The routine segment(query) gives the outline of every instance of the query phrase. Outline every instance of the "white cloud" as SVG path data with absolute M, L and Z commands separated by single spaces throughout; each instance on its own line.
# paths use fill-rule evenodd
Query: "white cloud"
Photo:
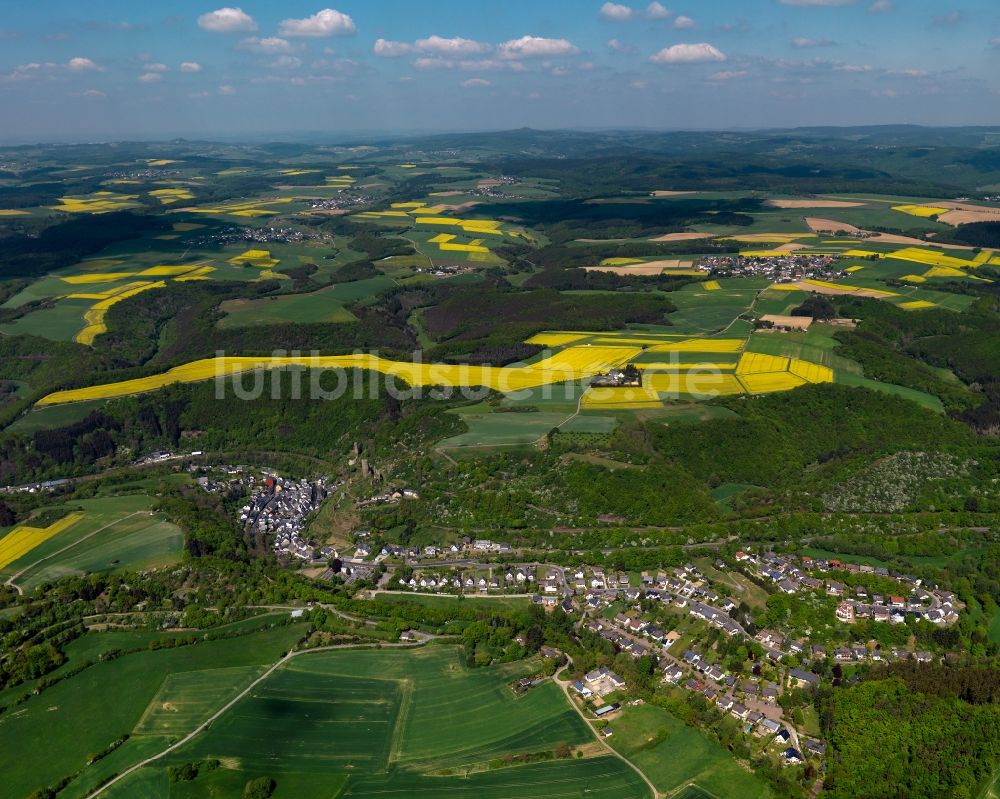
M 869 8 L 869 12 L 874 13 L 882 13 L 894 10 L 894 5 L 892 0 L 875 0 Z
M 263 38 L 253 37 L 248 37 L 239 42 L 238 49 L 257 53 L 268 54 L 275 54 L 290 53 L 296 50 L 296 46 L 284 39 L 279 37 L 267 37 Z
M 257 23 L 239 7 L 224 7 L 217 10 L 198 16 L 198 24 L 202 29 L 213 32 L 227 33 L 238 32 L 252 32 L 258 29 Z
M 648 82 L 644 80 L 634 80 L 629 83 L 629 87 L 636 90 L 645 90 L 648 86 Z
M 484 54 L 489 52 L 493 49 L 493 45 L 459 37 L 449 38 L 434 35 L 410 43 L 381 39 L 377 39 L 373 47 L 373 52 L 376 56 L 387 57 L 399 57 L 416 53 L 445 56 L 466 56 Z
M 153 72 L 147 72 L 139 76 L 138 79 L 141 82 L 149 83 L 161 81 L 163 77 L 162 74 Z
M 221 95 L 232 95 L 236 93 L 235 89 L 232 85 L 224 84 L 219 86 L 218 93 Z
M 323 37 L 353 35 L 357 30 L 354 22 L 350 16 L 334 9 L 326 8 L 308 17 L 300 19 L 284 19 L 279 26 L 279 35 L 293 37 Z
M 866 73 L 874 71 L 874 69 L 871 65 L 865 64 L 836 63 L 833 67 L 834 71 L 853 73 Z
M 487 52 L 491 49 L 490 45 L 475 41 L 458 37 L 450 38 L 445 38 L 435 35 L 419 40 L 415 43 L 416 48 L 422 52 L 440 53 L 450 55 L 472 55 Z
M 162 63 L 145 63 L 141 68 L 147 72 L 153 72 L 160 73 L 168 71 L 167 65 Z
M 795 37 L 792 41 L 792 46 L 798 49 L 807 49 L 811 48 L 835 46 L 836 42 L 829 38 L 825 38 L 817 39 L 805 37 Z
M 80 96 L 91 98 L 103 98 L 107 96 L 104 92 L 94 89 L 89 89 L 82 92 Z
M 550 57 L 576 55 L 580 50 L 566 39 L 554 39 L 527 35 L 514 40 L 508 41 L 498 46 L 499 54 L 505 58 L 515 59 L 529 57 Z
M 889 73 L 891 74 L 903 77 L 916 78 L 925 77 L 929 75 L 928 71 L 922 69 L 910 68 L 911 69 L 894 70 Z
M 471 88 L 488 87 L 493 84 L 488 80 L 480 78 L 471 78 L 461 82 L 460 85 L 465 88 Z
M 676 18 L 673 24 L 673 28 L 678 29 L 689 29 L 694 27 L 695 23 L 693 19 L 689 17 L 681 15 Z
M 651 19 L 664 19 L 669 17 L 672 13 L 660 3 L 653 0 L 646 9 L 646 16 Z
M 713 61 L 718 62 L 727 60 L 727 56 L 710 43 L 697 43 L 695 44 L 678 44 L 664 48 L 650 58 L 652 63 L 692 63 Z
M 74 57 L 69 60 L 66 67 L 71 71 L 75 72 L 94 71 L 104 71 L 93 60 L 83 57 Z
M 194 73 L 202 71 L 202 67 L 199 63 L 195 62 L 182 62 L 180 66 L 180 71 L 188 73 Z
M 709 80 L 717 82 L 724 82 L 737 79 L 743 77 L 747 74 L 747 70 L 736 70 L 734 71 L 720 71 L 713 74 L 709 77 Z
M 783 5 L 806 7 L 832 7 L 852 5 L 855 4 L 856 0 L 779 0 Z
M 612 2 L 605 2 L 600 9 L 600 15 L 607 20 L 616 21 L 625 21 L 631 19 L 634 13 L 633 9 L 628 6 Z
M 373 52 L 376 56 L 387 57 L 399 57 L 413 53 L 415 49 L 414 45 L 407 43 L 378 38 L 373 47 Z

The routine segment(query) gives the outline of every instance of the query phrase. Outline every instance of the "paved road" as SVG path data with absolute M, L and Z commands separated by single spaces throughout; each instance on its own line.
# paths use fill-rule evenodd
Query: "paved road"
M 655 786 L 640 768 L 608 744 L 600 735 L 595 732 L 595 736 L 599 743 L 611 754 L 626 764 L 641 777 L 650 789 L 653 799 L 658 799 L 665 795 L 658 791 Z M 574 700 L 569 692 L 570 681 L 560 681 L 556 675 L 552 679 L 561 688 L 569 703 L 590 729 L 594 729 L 589 719 Z M 567 654 L 567 669 L 572 667 L 572 661 Z

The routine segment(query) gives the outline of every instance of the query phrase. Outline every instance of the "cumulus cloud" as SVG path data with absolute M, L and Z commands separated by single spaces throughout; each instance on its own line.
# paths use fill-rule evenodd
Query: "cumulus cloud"
M 629 87 L 635 90 L 645 90 L 648 86 L 648 82 L 644 80 L 634 80 L 629 83 Z
M 410 43 L 381 39 L 377 39 L 373 47 L 373 52 L 376 56 L 387 57 L 399 57 L 409 55 L 414 53 L 458 57 L 484 54 L 492 50 L 493 46 L 489 44 L 459 37 L 447 38 L 435 35 Z
M 137 79 L 141 82 L 148 83 L 157 82 L 161 81 L 163 77 L 161 73 L 153 72 L 148 72 L 141 74 Z
M 672 27 L 676 29 L 689 29 L 695 27 L 695 23 L 693 19 L 687 16 L 681 15 L 676 18 Z
M 380 38 L 375 41 L 373 48 L 373 52 L 376 56 L 385 57 L 398 57 L 410 54 L 415 51 L 415 46 L 408 43 L 383 39 L 384 38 Z
M 653 0 L 646 9 L 646 16 L 651 19 L 664 19 L 669 17 L 672 13 L 660 3 Z
M 628 6 L 612 2 L 605 2 L 600 9 L 600 15 L 605 19 L 613 21 L 625 21 L 631 19 L 634 14 L 633 9 Z
M 71 71 L 75 72 L 96 71 L 104 71 L 101 67 L 89 58 L 83 57 L 73 57 L 67 63 L 67 68 Z
M 285 19 L 280 23 L 278 32 L 281 36 L 294 37 L 320 37 L 343 36 L 355 34 L 357 29 L 353 20 L 350 16 L 334 9 L 326 8 L 308 17 L 300 19 Z
M 498 46 L 498 51 L 502 57 L 513 59 L 537 57 L 551 57 L 575 55 L 579 53 L 579 49 L 566 39 L 555 39 L 526 35 L 517 39 L 508 41 Z
M 882 13 L 894 10 L 894 5 L 892 0 L 875 0 L 868 9 L 870 13 Z
M 492 48 L 487 44 L 459 37 L 447 38 L 433 35 L 428 38 L 417 40 L 415 44 L 416 48 L 422 52 L 427 52 L 454 55 L 467 55 L 480 54 L 488 51 Z
M 168 68 L 166 64 L 152 62 L 154 63 L 145 63 L 142 68 L 147 72 L 155 72 L 160 73 L 168 71 Z
M 238 49 L 263 54 L 275 54 L 290 53 L 296 51 L 297 47 L 285 39 L 278 37 L 266 37 L 264 38 L 252 37 L 242 39 L 237 46 Z
M 712 74 L 709 78 L 709 80 L 717 82 L 724 82 L 734 80 L 743 77 L 747 74 L 747 70 L 732 70 L 730 71 L 720 71 Z
M 664 48 L 650 58 L 652 63 L 681 63 L 718 62 L 727 60 L 727 56 L 714 46 L 708 43 L 696 43 L 694 44 L 678 44 Z
M 462 81 L 460 85 L 465 88 L 475 88 L 488 87 L 492 85 L 491 81 L 480 78 L 471 78 L 464 81 Z
M 238 7 L 224 7 L 198 16 L 198 26 L 207 31 L 223 33 L 242 32 L 250 32 L 255 31 L 259 28 L 253 18 Z
M 235 89 L 232 85 L 224 84 L 219 86 L 218 91 L 219 95 L 232 95 L 236 93 Z
M 186 61 L 181 63 L 180 68 L 182 72 L 190 73 L 194 73 L 201 72 L 202 68 L 201 64 L 194 62 L 190 62 Z
M 805 37 L 795 37 L 792 41 L 792 46 L 798 49 L 804 49 L 835 46 L 836 42 L 829 38 L 823 38 L 817 39 Z

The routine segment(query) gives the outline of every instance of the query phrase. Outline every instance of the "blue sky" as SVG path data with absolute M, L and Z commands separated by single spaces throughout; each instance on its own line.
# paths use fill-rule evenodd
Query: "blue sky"
M 335 0 L 332 7 L 319 2 L 247 0 L 231 7 L 203 0 L 8 3 L 0 27 L 0 141 L 279 135 L 312 132 L 477 130 L 519 127 L 739 128 L 900 123 L 1000 124 L 1000 4 L 994 0 L 673 0 L 660 3 L 581 0 Z

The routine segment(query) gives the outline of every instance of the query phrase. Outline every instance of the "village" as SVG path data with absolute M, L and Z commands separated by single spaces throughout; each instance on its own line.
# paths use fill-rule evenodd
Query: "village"
M 840 257 L 831 255 L 798 255 L 794 251 L 757 256 L 729 255 L 706 256 L 699 261 L 698 268 L 708 272 L 712 279 L 740 277 L 763 277 L 777 283 L 788 283 L 806 279 L 815 279 L 828 280 L 844 277 L 845 273 L 839 266 Z
M 372 559 L 389 566 L 375 592 L 408 592 L 484 597 L 496 596 L 523 597 L 549 611 L 570 615 L 579 634 L 593 635 L 636 662 L 647 657 L 665 690 L 684 696 L 697 695 L 722 718 L 735 720 L 743 734 L 787 765 L 823 760 L 826 748 L 814 718 L 808 722 L 810 693 L 822 685 L 852 679 L 857 670 L 898 659 L 929 663 L 942 660 L 940 648 L 923 647 L 906 634 L 899 637 L 899 644 L 883 645 L 866 625 L 883 623 L 887 629 L 909 630 L 908 624 L 925 623 L 925 627 L 942 628 L 955 623 L 964 607 L 952 592 L 924 584 L 921 579 L 880 567 L 801 555 L 740 550 L 717 558 L 700 558 L 676 568 L 630 572 L 587 565 L 571 568 L 550 564 L 517 562 L 516 553 L 508 544 L 466 537 L 452 544 L 417 547 L 375 546 L 360 540 L 353 559 Z M 613 735 L 615 713 L 630 699 L 626 681 L 609 666 L 601 666 L 574 683 L 573 691 L 583 710 L 602 720 L 604 736 Z M 819 629 L 803 629 L 795 623 L 765 626 L 758 623 L 768 615 L 750 601 L 751 593 L 766 600 L 778 596 L 810 608 L 827 622 Z
M 320 506 L 329 494 L 339 488 L 339 484 L 321 476 L 313 480 L 284 478 L 271 469 L 255 470 L 245 465 L 227 465 L 212 468 L 210 472 L 198 476 L 195 481 L 206 492 L 240 496 L 246 499 L 238 511 L 238 521 L 252 541 L 259 546 L 269 543 L 276 556 L 311 563 L 315 561 L 326 562 L 336 557 L 336 550 L 330 546 L 324 546 L 304 536 L 309 518 Z

